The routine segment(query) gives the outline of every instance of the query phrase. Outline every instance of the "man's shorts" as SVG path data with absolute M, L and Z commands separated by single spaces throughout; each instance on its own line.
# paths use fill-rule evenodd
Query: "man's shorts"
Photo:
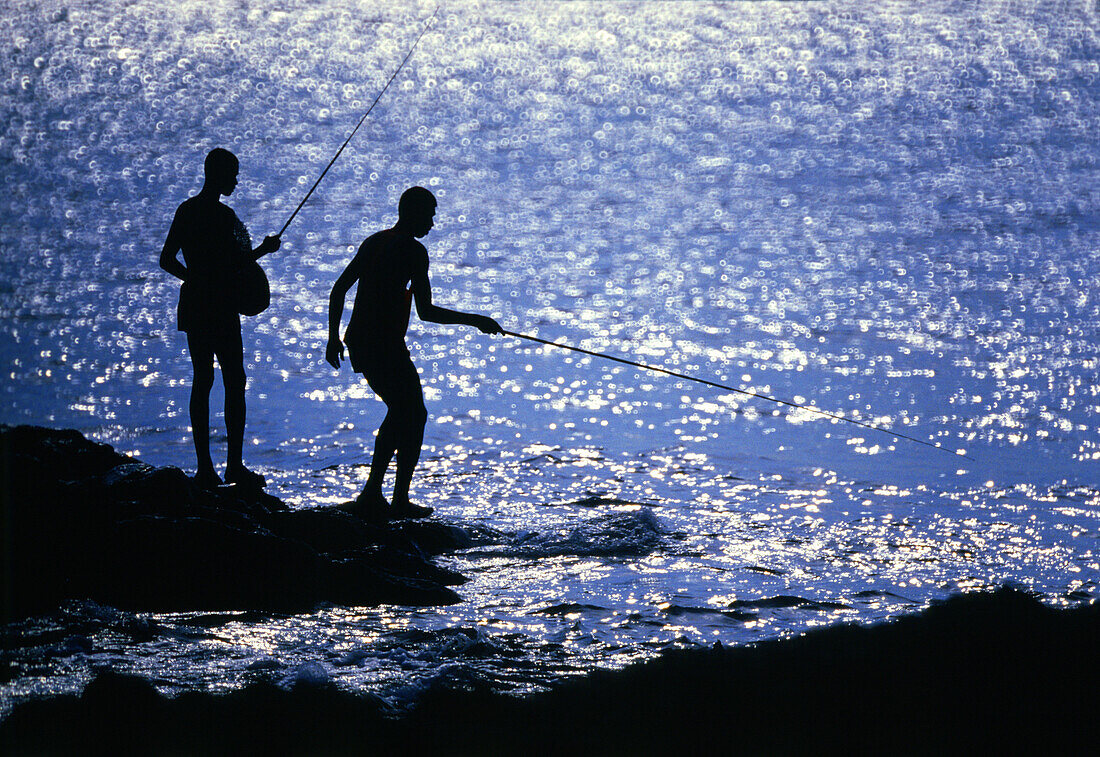
M 407 348 L 402 341 L 399 345 L 361 345 L 357 347 L 348 346 L 350 361 L 354 370 L 364 376 L 375 393 L 389 406 L 407 406 L 411 404 L 423 405 L 423 395 L 419 376 Z

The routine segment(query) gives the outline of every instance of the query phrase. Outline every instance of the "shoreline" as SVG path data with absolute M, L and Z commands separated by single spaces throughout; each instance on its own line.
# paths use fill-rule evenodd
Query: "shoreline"
M 446 605 L 462 601 L 453 588 L 467 579 L 433 562 L 432 556 L 469 546 L 475 537 L 461 528 L 436 520 L 369 523 L 335 507 L 290 508 L 273 495 L 232 485 L 206 491 L 178 468 L 147 465 L 72 431 L 29 426 L 0 426 L 0 482 L 5 545 L 0 561 L 3 578 L 2 603 L 5 622 L 52 609 L 67 599 L 89 599 L 122 609 L 142 611 L 233 610 L 303 611 L 322 603 L 363 605 L 395 604 L 413 606 Z
M 6 754 L 82 754 L 142 752 L 152 754 L 355 754 L 389 751 L 417 754 L 668 754 L 673 750 L 715 750 L 754 754 L 846 753 L 857 754 L 1067 753 L 1089 744 L 1100 696 L 1094 675 L 1100 664 L 1100 603 L 1057 611 L 1014 589 L 957 595 L 916 615 L 868 627 L 840 625 L 751 646 L 679 651 L 614 672 L 601 671 L 524 699 L 488 691 L 430 691 L 410 714 L 396 718 L 378 697 L 341 692 L 330 685 L 298 684 L 289 690 L 261 684 L 228 694 L 187 693 L 168 700 L 141 678 L 103 673 L 80 695 L 23 703 L 0 726 L 0 744 Z
M 1100 667 L 1100 602 L 1057 611 L 1015 588 L 994 591 L 956 595 L 915 615 L 870 626 L 842 624 L 747 646 L 676 651 L 614 672 L 598 671 L 521 699 L 481 687 L 428 689 L 413 709 L 400 715 L 378 696 L 343 692 L 330 683 L 257 684 L 226 694 L 190 692 L 166 699 L 145 679 L 107 671 L 99 674 L 81 693 L 19 703 L 0 725 L 0 750 L 5 754 L 251 754 L 358 754 L 368 750 L 447 754 L 665 754 L 677 750 L 723 750 L 755 754 L 854 753 L 1068 752 L 1087 741 L 1100 700 L 1094 674 Z M 72 599 L 88 598 L 126 610 L 304 610 L 326 601 L 342 604 L 450 605 L 465 578 L 432 562 L 431 556 L 469 546 L 479 534 L 438 520 L 365 524 L 337 508 L 290 509 L 273 496 L 229 487 L 203 492 L 178 468 L 154 468 L 67 430 L 2 426 L 0 432 L 3 485 L 5 623 Z

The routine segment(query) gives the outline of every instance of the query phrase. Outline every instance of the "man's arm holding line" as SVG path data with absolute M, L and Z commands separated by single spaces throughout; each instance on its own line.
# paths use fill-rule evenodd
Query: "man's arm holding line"
M 412 277 L 411 288 L 415 300 L 417 315 L 423 321 L 445 324 L 460 324 L 474 326 L 484 333 L 496 334 L 502 332 L 500 325 L 493 319 L 486 316 L 458 311 L 438 306 L 432 303 L 432 294 L 426 264 L 423 269 L 417 271 Z

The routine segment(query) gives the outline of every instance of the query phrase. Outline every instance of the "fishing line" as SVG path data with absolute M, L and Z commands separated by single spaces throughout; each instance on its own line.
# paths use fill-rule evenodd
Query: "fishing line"
M 559 348 L 597 357 L 699 383 L 790 407 L 815 413 L 830 418 L 901 438 L 973 461 L 974 459 L 959 451 L 955 451 L 905 434 L 875 426 L 864 422 L 826 412 L 813 407 L 799 404 L 701 378 L 674 371 L 663 367 L 649 365 L 608 354 L 602 353 L 506 330 L 502 330 L 503 334 Z
M 340 156 L 380 99 L 403 68 L 413 53 L 422 38 L 434 21 L 440 7 L 438 3 L 435 10 L 404 58 L 351 132 L 301 201 L 292 213 L 276 236 L 281 237 L 301 209 L 309 199 L 326 174 Z
M 974 460 L 960 451 L 953 451 L 941 446 L 898 432 L 882 428 L 860 421 L 830 413 L 814 407 L 799 404 L 678 372 L 662 367 L 649 365 L 608 354 L 592 351 L 569 345 L 553 342 L 529 335 L 503 330 L 505 335 L 527 340 L 608 360 L 698 383 L 810 412 L 835 420 L 841 421 L 910 441 L 970 460 Z M 284 224 L 276 236 L 281 236 L 286 230 L 339 157 L 410 58 L 424 35 L 434 22 L 440 6 L 438 4 L 424 27 L 396 69 L 314 183 Z

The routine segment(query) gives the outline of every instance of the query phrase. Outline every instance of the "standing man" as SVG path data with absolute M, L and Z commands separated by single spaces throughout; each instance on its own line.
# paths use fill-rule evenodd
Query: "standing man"
M 253 251 L 249 234 L 232 209 L 220 202 L 221 195 L 231 195 L 238 183 L 239 161 L 230 151 L 218 147 L 210 151 L 204 162 L 205 181 L 200 192 L 179 205 L 160 256 L 160 267 L 183 281 L 177 312 L 179 330 L 186 332 L 194 378 L 188 407 L 198 464 L 195 480 L 206 489 L 222 484 L 210 457 L 209 430 L 209 395 L 214 381 L 214 357 L 219 361 L 225 390 L 225 418 L 228 440 L 225 482 L 259 489 L 265 485 L 264 477 L 243 466 L 242 453 L 246 410 L 242 336 L 237 300 L 237 272 L 242 265 L 280 248 L 280 237 L 270 235 Z M 182 250 L 183 262 L 176 256 Z
M 325 359 L 338 370 L 346 344 L 353 370 L 362 374 L 388 409 L 377 435 L 367 484 L 350 509 L 358 515 L 370 519 L 427 517 L 433 509 L 413 504 L 408 496 L 412 475 L 420 455 L 427 416 L 420 379 L 404 341 L 413 297 L 420 320 L 445 324 L 463 324 L 477 327 L 484 333 L 502 333 L 499 323 L 488 317 L 434 306 L 428 275 L 429 260 L 426 249 L 417 239 L 426 236 L 432 228 L 437 202 L 432 193 L 421 187 L 411 187 L 399 199 L 397 225 L 368 237 L 333 286 L 329 302 L 329 335 Z M 342 343 L 338 334 L 347 293 L 355 282 L 359 281 L 350 322 Z M 382 492 L 383 478 L 396 453 L 397 469 L 391 505 L 387 504 Z

